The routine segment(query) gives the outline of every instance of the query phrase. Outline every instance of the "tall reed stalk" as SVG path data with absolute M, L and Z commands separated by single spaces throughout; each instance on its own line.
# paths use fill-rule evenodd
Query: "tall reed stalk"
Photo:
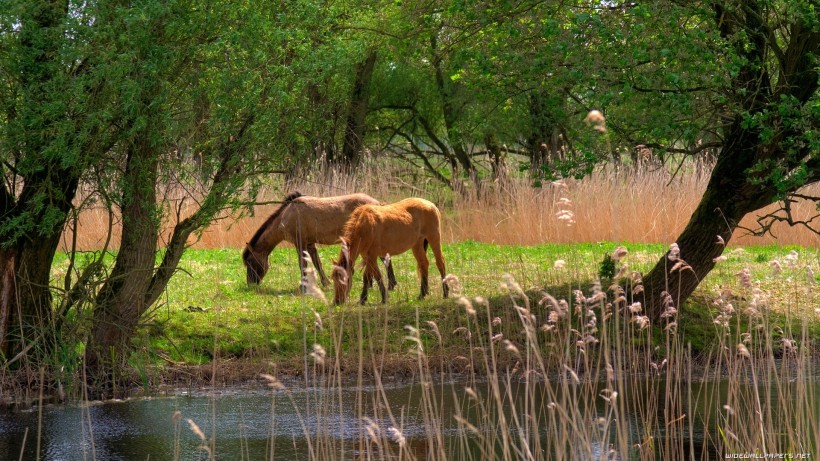
M 461 296 L 462 318 L 424 320 L 417 311 L 415 325 L 406 325 L 404 340 L 415 361 L 409 380 L 416 390 L 407 402 L 391 401 L 381 373 L 391 324 L 390 312 L 381 307 L 375 321 L 365 320 L 361 309 L 330 311 L 324 317 L 316 313 L 313 328 L 330 327 L 332 340 L 325 346 L 315 345 L 307 352 L 312 361 L 305 371 L 313 397 L 296 411 L 303 415 L 303 431 L 309 442 L 310 459 L 547 460 L 634 459 L 704 460 L 733 455 L 820 456 L 820 407 L 817 398 L 816 346 L 809 336 L 810 315 L 805 313 L 776 328 L 763 294 L 741 273 L 735 286 L 724 287 L 713 298 L 716 343 L 697 358 L 678 329 L 678 305 L 669 294 L 659 324 L 651 325 L 640 304 L 628 300 L 642 289 L 639 274 L 628 274 L 607 290 L 596 284 L 587 291 L 575 290 L 568 299 L 541 293 L 525 292 L 511 276 L 502 277 L 510 302 L 500 307 L 486 299 Z M 470 357 L 443 357 L 447 341 L 467 341 Z M 344 336 L 353 337 L 357 364 L 343 363 Z M 355 384 L 341 377 L 348 366 L 357 367 Z M 277 389 L 273 396 L 288 392 L 274 377 L 268 377 Z M 367 394 L 362 390 L 368 380 L 376 391 Z M 794 290 L 798 299 L 813 287 Z M 339 433 L 354 427 L 358 435 Z M 355 404 L 349 395 L 351 384 L 355 390 Z

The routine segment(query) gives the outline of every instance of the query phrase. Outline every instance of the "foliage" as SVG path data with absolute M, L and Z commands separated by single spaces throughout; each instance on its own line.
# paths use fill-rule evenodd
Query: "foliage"
M 602 282 L 607 281 L 612 281 L 616 274 L 616 260 L 612 258 L 611 254 L 605 254 L 603 260 L 600 262 L 599 267 L 598 274 Z
M 801 186 L 820 180 L 820 109 L 817 62 L 820 27 L 814 2 L 806 0 L 622 3 L 594 0 L 562 2 L 509 2 L 275 1 L 262 6 L 246 0 L 221 2 L 147 1 L 54 2 L 10 0 L 0 12 L 0 264 L 16 274 L 4 287 L 0 309 L 0 348 L 7 352 L 39 338 L 54 338 L 54 344 L 33 350 L 75 349 L 50 328 L 71 330 L 82 309 L 108 312 L 140 274 L 147 278 L 135 289 L 149 293 L 127 322 L 135 326 L 169 281 L 188 242 L 226 211 L 250 210 L 266 176 L 276 171 L 292 174 L 330 162 L 352 161 L 364 154 L 397 156 L 461 194 L 473 188 L 479 197 L 487 178 L 500 181 L 511 168 L 527 169 L 535 183 L 589 174 L 599 162 L 658 164 L 696 155 L 717 160 L 715 176 L 687 235 L 679 241 L 685 253 L 705 248 L 701 235 L 730 234 L 742 217 L 772 201 L 782 201 L 783 209 L 762 218 L 760 233 L 778 220 L 813 228 L 813 221 L 792 216 L 790 205 Z M 69 275 L 58 292 L 49 288 L 50 266 L 63 231 L 80 209 L 98 205 L 110 210 L 110 225 L 126 228 L 113 267 L 107 267 L 101 254 L 85 273 Z M 685 298 L 713 267 L 718 247 L 685 257 L 695 276 L 676 291 Z M 659 263 L 646 286 L 665 287 L 668 275 Z M 155 245 L 162 223 L 172 223 L 172 233 Z M 591 109 L 600 110 L 600 121 L 589 125 Z M 721 219 L 708 220 L 717 208 Z

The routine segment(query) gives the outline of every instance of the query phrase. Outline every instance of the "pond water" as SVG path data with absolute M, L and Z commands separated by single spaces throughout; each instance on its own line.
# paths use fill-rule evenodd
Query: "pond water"
M 238 389 L 233 391 L 181 392 L 169 396 L 85 405 L 52 406 L 43 408 L 39 439 L 42 460 L 123 460 L 208 459 L 207 453 L 201 449 L 201 442 L 188 426 L 187 419 L 194 420 L 208 439 L 215 438 L 216 460 L 307 459 L 311 448 L 320 458 L 353 459 L 367 432 L 364 426 L 371 424 L 386 432 L 391 426 L 399 427 L 411 448 L 423 459 L 427 444 L 425 426 L 430 424 L 423 416 L 420 385 L 387 385 L 381 389 L 346 387 L 332 391 L 309 389 L 275 392 L 264 389 Z M 0 460 L 36 459 L 39 411 L 35 408 L 27 411 L 10 411 L 0 415 Z M 435 384 L 440 430 L 446 440 L 455 440 L 462 432 L 453 416 L 457 414 L 470 415 L 463 383 Z M 704 429 L 696 424 L 694 433 L 688 435 L 699 459 L 705 446 L 711 460 L 720 457 L 711 441 L 704 442 Z M 726 382 L 715 382 L 707 385 L 719 396 L 717 400 L 706 397 L 697 405 L 701 412 L 712 413 L 720 411 L 720 396 L 726 393 Z M 627 415 L 630 438 L 641 441 L 642 425 L 637 415 Z M 473 384 L 479 394 L 488 395 L 487 384 Z M 602 399 L 597 399 L 595 412 L 603 414 L 606 410 Z M 816 402 L 820 399 L 820 386 L 815 383 L 812 391 Z M 369 415 L 370 421 L 358 418 L 356 414 Z M 389 402 L 390 409 L 374 402 Z M 601 453 L 598 447 L 592 447 L 592 453 Z M 508 395 L 519 395 L 516 389 Z M 173 415 L 180 412 L 176 422 Z

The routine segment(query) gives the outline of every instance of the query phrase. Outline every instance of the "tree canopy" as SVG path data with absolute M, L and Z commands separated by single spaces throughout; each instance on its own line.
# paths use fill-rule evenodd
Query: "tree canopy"
M 788 208 L 802 186 L 820 180 L 820 96 L 817 89 L 820 21 L 815 0 L 671 0 L 645 3 L 600 1 L 532 2 L 271 1 L 261 2 L 10 0 L 0 8 L 0 167 L 4 182 L 0 190 L 0 346 L 11 363 L 33 349 L 46 354 L 61 343 L 65 320 L 90 308 L 85 359 L 101 383 L 127 358 L 128 343 L 142 315 L 156 300 L 176 268 L 190 235 L 201 231 L 223 211 L 249 205 L 263 176 L 317 162 L 340 168 L 356 168 L 366 152 L 411 162 L 454 191 L 480 190 L 485 179 L 500 174 L 504 154 L 518 159 L 537 187 L 546 179 L 585 175 L 602 162 L 638 161 L 638 152 L 651 151 L 661 163 L 708 155 L 716 163 L 704 198 L 678 242 L 680 255 L 664 255 L 646 279 L 648 312 L 659 317 L 669 294 L 682 303 L 712 268 L 717 254 L 745 215 L 778 200 L 784 207 L 761 220 L 760 232 L 779 219 L 795 223 Z M 103 271 L 103 252 L 59 292 L 50 288 L 51 265 L 62 232 L 80 208 L 99 203 L 122 220 L 123 231 L 113 268 Z M 201 199 L 194 211 L 182 216 L 180 200 L 168 185 L 179 185 Z M 584 120 L 593 108 L 607 121 L 593 129 Z M 173 221 L 171 238 L 160 243 L 160 227 Z

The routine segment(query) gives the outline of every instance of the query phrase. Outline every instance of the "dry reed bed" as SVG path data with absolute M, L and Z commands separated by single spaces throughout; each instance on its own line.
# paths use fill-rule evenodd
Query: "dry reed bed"
M 443 211 L 443 229 L 445 242 L 472 240 L 485 243 L 528 245 L 550 242 L 567 243 L 606 241 L 623 242 L 671 243 L 682 231 L 700 199 L 708 181 L 708 172 L 693 171 L 673 177 L 666 170 L 614 172 L 610 169 L 601 170 L 582 180 L 566 180 L 534 188 L 527 178 L 510 178 L 485 185 L 481 193 L 453 194 L 416 172 L 398 171 L 387 175 L 371 164 L 354 176 L 331 173 L 308 175 L 285 183 L 279 182 L 263 189 L 256 198 L 256 202 L 276 202 L 290 191 L 298 190 L 306 194 L 326 196 L 362 191 L 387 202 L 410 196 L 419 196 L 435 201 Z M 197 248 L 241 248 L 278 204 L 269 203 L 255 207 L 253 216 L 226 216 L 205 230 L 200 240 L 192 243 Z M 820 247 L 820 237 L 803 227 L 791 227 L 784 223 L 775 223 L 772 235 L 757 237 L 744 230 L 737 230 L 731 243 L 735 245 L 792 244 L 808 247 Z M 105 209 L 91 208 L 82 211 L 78 225 L 77 246 L 84 250 L 98 249 L 105 243 L 109 217 Z M 803 200 L 793 205 L 794 219 L 807 220 L 817 212 L 813 202 Z M 757 228 L 755 217 L 774 211 L 776 204 L 743 219 L 742 227 Z M 820 195 L 820 183 L 802 190 L 806 195 Z M 119 225 L 115 222 L 111 246 L 115 249 L 119 236 Z M 67 230 L 63 242 L 63 249 L 70 248 L 73 233 Z M 183 217 L 195 209 L 190 205 L 183 209 Z M 174 224 L 174 218 L 166 222 L 166 229 Z

